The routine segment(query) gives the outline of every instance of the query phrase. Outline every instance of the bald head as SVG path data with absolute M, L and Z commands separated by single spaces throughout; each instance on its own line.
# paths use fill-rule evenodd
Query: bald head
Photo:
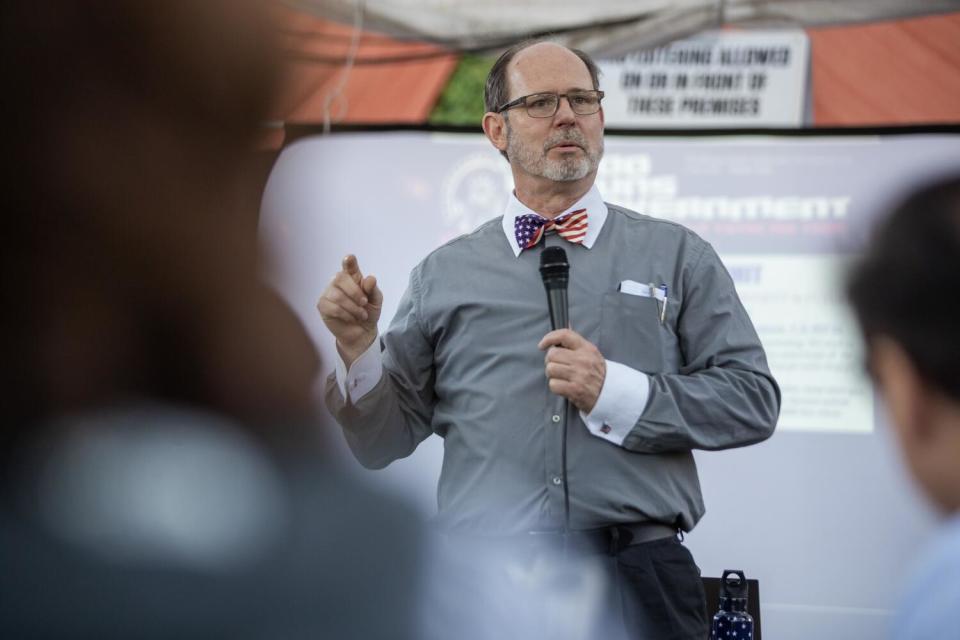
M 568 65 L 578 60 L 585 68 L 590 80 L 591 88 L 599 89 L 599 70 L 595 62 L 585 53 L 577 49 L 570 49 L 558 44 L 546 41 L 530 40 L 518 44 L 505 51 L 494 64 L 487 78 L 484 97 L 486 112 L 493 112 L 510 100 L 512 85 L 517 73 L 525 70 L 535 61 L 564 64 Z

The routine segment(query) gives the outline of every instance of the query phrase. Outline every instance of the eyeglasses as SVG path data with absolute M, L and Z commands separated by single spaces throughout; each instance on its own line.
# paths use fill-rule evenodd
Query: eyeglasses
M 505 104 L 496 109 L 497 114 L 507 110 L 521 106 L 525 107 L 527 114 L 532 117 L 539 118 L 551 117 L 558 111 L 560 99 L 566 97 L 573 112 L 578 115 L 590 115 L 599 112 L 601 101 L 605 93 L 596 89 L 591 91 L 572 91 L 565 94 L 549 93 L 540 93 L 523 96 Z

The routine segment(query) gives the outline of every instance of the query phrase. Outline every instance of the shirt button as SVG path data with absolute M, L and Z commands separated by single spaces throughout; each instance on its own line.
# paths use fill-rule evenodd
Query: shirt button
M 561 417 L 559 416 L 561 415 L 554 415 L 552 416 L 552 420 L 555 424 L 556 423 L 560 422 Z
M 562 484 L 562 480 L 559 476 L 555 476 L 551 479 L 553 484 L 558 486 Z

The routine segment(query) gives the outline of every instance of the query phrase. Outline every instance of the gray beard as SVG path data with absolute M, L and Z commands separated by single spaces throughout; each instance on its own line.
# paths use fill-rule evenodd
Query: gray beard
M 602 138 L 597 150 L 589 150 L 585 138 L 579 130 L 571 129 L 564 133 L 552 136 L 545 142 L 541 150 L 522 146 L 512 132 L 508 122 L 507 126 L 508 158 L 516 161 L 524 171 L 530 174 L 540 176 L 553 181 L 564 182 L 580 180 L 597 168 L 604 152 Z M 585 151 L 584 156 L 573 156 L 557 160 L 546 157 L 549 148 L 563 142 L 579 144 Z

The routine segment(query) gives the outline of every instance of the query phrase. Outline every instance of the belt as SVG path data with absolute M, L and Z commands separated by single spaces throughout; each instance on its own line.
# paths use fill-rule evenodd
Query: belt
M 522 535 L 527 545 L 550 545 L 582 553 L 593 553 L 614 555 L 628 546 L 670 538 L 677 535 L 678 529 L 659 523 L 642 522 L 638 523 L 624 523 L 596 529 L 584 530 L 573 530 L 566 533 L 558 530 L 544 531 L 531 531 Z

